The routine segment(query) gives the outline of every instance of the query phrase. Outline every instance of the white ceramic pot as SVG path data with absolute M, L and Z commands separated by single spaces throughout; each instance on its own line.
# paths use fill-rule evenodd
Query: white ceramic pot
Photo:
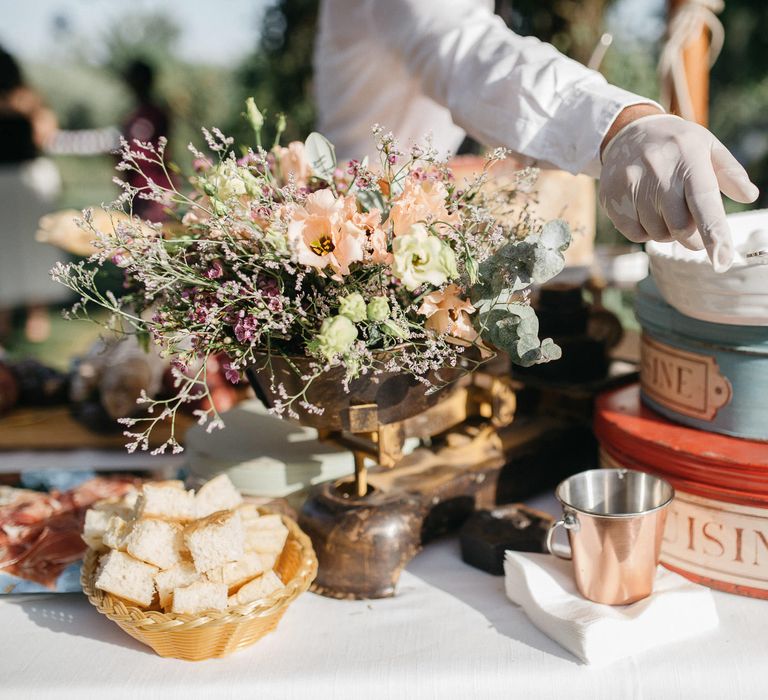
M 665 243 L 649 242 L 646 249 L 649 255 L 651 272 L 664 299 L 682 314 L 697 319 L 714 323 L 738 325 L 768 326 L 768 210 L 758 210 L 728 216 L 736 252 L 734 265 L 726 273 L 715 273 L 704 251 L 691 251 L 676 242 Z

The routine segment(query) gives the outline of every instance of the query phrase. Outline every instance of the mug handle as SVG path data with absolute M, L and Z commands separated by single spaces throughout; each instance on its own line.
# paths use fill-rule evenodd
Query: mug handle
M 558 527 L 562 527 L 567 530 L 579 531 L 579 523 L 575 514 L 571 512 L 566 512 L 563 517 L 551 525 L 548 531 L 546 539 L 546 547 L 549 553 L 554 556 L 561 559 L 568 560 L 572 560 L 572 552 L 566 555 L 559 552 L 552 547 L 555 532 Z

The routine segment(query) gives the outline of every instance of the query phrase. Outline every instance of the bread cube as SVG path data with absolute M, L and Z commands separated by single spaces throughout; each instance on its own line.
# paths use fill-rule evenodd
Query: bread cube
M 113 513 L 105 510 L 98 510 L 91 508 L 86 511 L 85 516 L 83 530 L 81 537 L 86 544 L 90 547 L 96 549 L 103 547 L 102 539 Z
M 184 533 L 184 539 L 197 570 L 202 573 L 232 561 L 237 561 L 243 558 L 244 550 L 244 534 L 240 514 L 236 511 L 220 511 L 187 526 Z
M 203 485 L 198 491 L 195 497 L 196 511 L 196 517 L 201 518 L 222 510 L 234 509 L 242 503 L 242 497 L 226 474 L 220 474 Z
M 130 531 L 130 525 L 121 517 L 113 514 L 110 518 L 106 529 L 102 536 L 102 541 L 104 546 L 115 550 L 125 550 L 125 541 Z
M 269 554 L 279 554 L 284 547 L 288 534 L 288 529 L 284 524 L 280 515 L 275 514 L 262 516 L 256 519 L 248 519 L 244 525 L 245 533 L 245 544 L 246 550 Z
M 261 555 L 255 552 L 246 552 L 240 560 L 234 562 L 230 562 L 214 568 L 206 572 L 205 576 L 207 580 L 227 585 L 230 592 L 245 583 L 264 572 L 265 568 Z
M 243 605 L 267 597 L 275 591 L 283 588 L 284 584 L 274 571 L 270 570 L 242 586 L 235 594 L 229 597 L 228 604 L 231 607 L 238 605 Z
M 134 557 L 163 569 L 167 569 L 174 566 L 182 561 L 181 551 L 184 547 L 183 534 L 181 526 L 175 523 L 157 519 L 147 518 L 134 521 L 125 540 L 125 550 Z
M 113 550 L 102 557 L 94 585 L 101 590 L 143 607 L 149 607 L 152 603 L 155 591 L 154 575 L 158 572 L 157 567 L 138 560 L 125 553 Z
M 183 561 L 166 570 L 158 572 L 155 576 L 155 582 L 161 607 L 168 612 L 172 608 L 173 593 L 176 588 L 187 586 L 199 579 L 200 575 L 191 562 Z
M 264 571 L 269 571 L 270 569 L 274 569 L 281 552 L 275 553 L 271 553 L 259 552 L 258 554 L 261 559 Z
M 167 480 L 163 480 L 153 481 L 152 485 L 165 488 L 168 487 L 175 488 L 179 490 L 184 490 L 184 482 L 181 480 L 173 480 L 169 479 Z
M 259 511 L 259 506 L 251 502 L 243 502 L 237 509 L 245 526 L 251 521 L 263 517 Z
M 128 512 L 125 516 L 127 520 L 128 514 L 132 513 L 132 512 L 135 507 L 138 498 L 140 494 L 139 490 L 134 489 L 126 493 L 120 501 L 120 506 Z
M 183 522 L 187 522 L 195 519 L 195 499 L 193 491 L 187 491 L 179 487 L 180 482 L 160 482 L 151 484 L 145 484 L 142 492 L 136 503 L 135 511 L 138 518 L 155 518 Z
M 130 506 L 126 500 L 128 496 L 135 495 L 137 491 L 132 491 L 123 498 L 106 499 L 96 503 L 86 511 L 82 537 L 88 546 L 97 549 L 104 547 L 102 540 L 113 516 L 117 516 L 125 521 L 130 520 L 132 516 L 132 502 Z
M 178 587 L 173 591 L 172 612 L 179 614 L 197 614 L 211 610 L 224 610 L 227 606 L 227 585 L 205 581 L 197 581 L 186 586 Z

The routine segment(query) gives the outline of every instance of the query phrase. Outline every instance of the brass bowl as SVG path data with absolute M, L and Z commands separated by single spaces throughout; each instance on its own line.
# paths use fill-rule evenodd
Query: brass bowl
M 299 394 L 306 389 L 306 401 L 324 410 L 319 415 L 308 410 L 295 401 L 292 406 L 301 424 L 328 431 L 350 430 L 349 414 L 351 405 L 376 404 L 378 423 L 383 425 L 398 422 L 419 414 L 443 400 L 451 391 L 459 378 L 469 372 L 461 366 L 446 368 L 428 373 L 426 378 L 430 385 L 439 388 L 434 390 L 404 371 L 363 375 L 350 381 L 348 393 L 344 388 L 345 370 L 343 366 L 335 366 L 317 378 L 307 387 L 302 376 L 311 375 L 310 365 L 316 361 L 308 357 L 288 357 L 272 356 L 271 365 L 275 384 L 282 384 L 290 396 Z M 266 406 L 271 407 L 283 398 L 272 388 L 273 381 L 272 374 L 267 370 L 259 370 L 252 366 L 245 371 L 258 397 Z

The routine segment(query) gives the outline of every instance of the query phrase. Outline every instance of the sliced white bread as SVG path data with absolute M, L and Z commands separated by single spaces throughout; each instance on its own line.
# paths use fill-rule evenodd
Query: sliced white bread
M 178 614 L 197 614 L 211 610 L 224 610 L 227 606 L 227 585 L 200 580 L 183 587 L 178 587 L 174 590 L 171 611 Z
M 104 546 L 115 550 L 121 550 L 125 549 L 125 541 L 130 531 L 129 523 L 120 516 L 112 515 L 108 522 L 107 527 L 102 536 L 102 541 Z
M 176 588 L 187 586 L 198 580 L 200 576 L 192 563 L 184 561 L 166 570 L 158 572 L 155 576 L 155 582 L 161 607 L 167 612 L 171 610 L 173 598 L 173 593 Z
M 262 561 L 264 571 L 268 571 L 274 568 L 281 553 L 281 552 L 274 553 L 258 552 L 257 554 L 259 555 Z
M 103 546 L 102 538 L 112 516 L 111 511 L 101 510 L 97 510 L 92 508 L 86 511 L 85 516 L 83 530 L 81 537 L 86 544 L 91 548 L 98 549 Z
M 164 488 L 169 487 L 175 488 L 179 490 L 184 490 L 184 482 L 181 480 L 173 480 L 170 479 L 166 480 L 153 481 L 151 485 L 162 487 Z
M 246 552 L 240 560 L 227 563 L 209 570 L 205 574 L 206 579 L 213 582 L 226 584 L 230 592 L 264 572 L 265 569 L 261 554 L 254 552 Z
M 83 539 L 89 547 L 98 549 L 103 546 L 102 538 L 109 525 L 112 516 L 118 516 L 126 521 L 131 520 L 134 500 L 139 491 L 133 490 L 121 498 L 106 499 L 96 503 L 86 511 L 82 536 Z
M 92 509 L 96 511 L 100 511 L 119 516 L 126 520 L 130 519 L 132 513 L 132 509 L 139 492 L 135 489 L 128 492 L 125 496 L 118 498 L 104 499 L 93 504 Z
M 133 522 L 129 532 L 125 539 L 125 550 L 134 557 L 163 569 L 167 569 L 181 563 L 184 544 L 182 527 L 176 523 L 152 518 L 145 518 Z
M 270 570 L 242 586 L 235 594 L 229 597 L 228 604 L 231 607 L 238 605 L 243 605 L 266 597 L 278 589 L 283 588 L 283 584 L 281 580 L 274 571 Z
M 288 534 L 288 529 L 284 524 L 280 515 L 275 514 L 262 516 L 256 519 L 248 519 L 244 525 L 245 533 L 245 550 L 278 555 L 284 547 Z
M 187 526 L 184 532 L 184 539 L 197 570 L 202 573 L 229 562 L 241 560 L 244 554 L 244 532 L 240 516 L 237 511 L 221 511 L 199 520 Z
M 226 474 L 220 474 L 203 485 L 198 491 L 195 497 L 196 513 L 198 519 L 219 511 L 237 508 L 242 502 L 242 497 Z
M 195 519 L 195 499 L 193 491 L 187 491 L 178 486 L 179 482 L 160 482 L 151 484 L 145 484 L 141 494 L 136 503 L 135 511 L 137 517 L 150 517 L 182 522 L 188 522 Z
M 125 494 L 122 499 L 120 503 L 121 507 L 128 511 L 124 517 L 128 518 L 129 514 L 132 513 L 138 498 L 140 494 L 139 490 L 134 489 Z
M 125 553 L 113 550 L 102 557 L 94 584 L 96 588 L 143 607 L 149 607 L 152 603 L 155 591 L 154 576 L 159 571 L 156 567 L 136 559 Z
M 263 517 L 259 511 L 259 507 L 255 503 L 247 502 L 243 502 L 238 508 L 242 520 L 244 525 L 251 521 Z

